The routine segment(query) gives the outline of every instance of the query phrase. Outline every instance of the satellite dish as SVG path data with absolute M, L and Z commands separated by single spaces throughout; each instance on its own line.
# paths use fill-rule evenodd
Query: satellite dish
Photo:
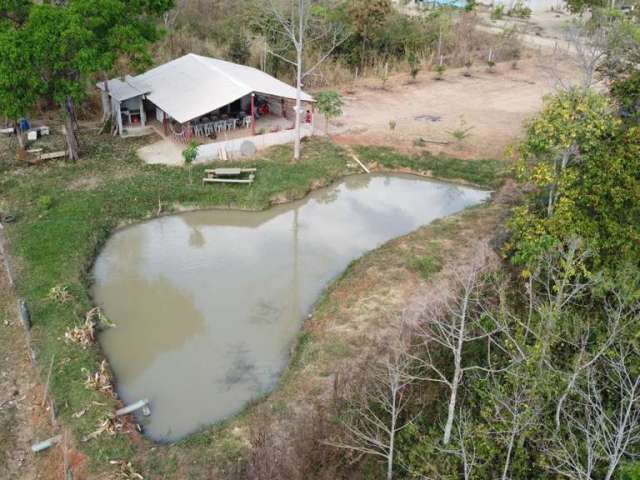
M 251 141 L 247 140 L 243 141 L 240 147 L 240 151 L 241 155 L 246 157 L 254 155 L 256 153 L 257 149 L 256 145 Z

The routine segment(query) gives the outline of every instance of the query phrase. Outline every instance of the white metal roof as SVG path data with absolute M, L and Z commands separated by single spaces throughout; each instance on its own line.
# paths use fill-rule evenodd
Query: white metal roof
M 257 69 L 220 60 L 192 54 L 188 54 L 179 58 L 159 66 L 134 78 L 134 84 L 148 86 L 147 98 L 177 121 L 183 123 L 225 106 L 253 92 L 293 99 L 296 97 L 296 89 L 289 85 Z M 314 101 L 311 96 L 303 92 L 302 101 Z
M 108 81 L 109 93 L 111 97 L 120 102 L 139 96 L 143 95 L 149 92 L 150 88 L 146 85 L 132 77 L 128 75 L 123 79 L 116 78 Z M 104 90 L 104 82 L 98 82 L 96 85 L 102 90 Z

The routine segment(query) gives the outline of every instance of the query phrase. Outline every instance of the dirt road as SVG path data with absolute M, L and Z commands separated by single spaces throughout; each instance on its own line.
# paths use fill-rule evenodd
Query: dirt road
M 510 64 L 498 64 L 495 73 L 489 73 L 483 65 L 472 68 L 472 77 L 464 77 L 462 69 L 446 71 L 443 81 L 434 80 L 434 72 L 422 71 L 416 83 L 410 83 L 406 74 L 390 78 L 384 90 L 379 80 L 367 80 L 342 91 L 344 101 L 343 116 L 333 121 L 330 131 L 337 141 L 344 143 L 387 145 L 402 149 L 412 149 L 416 139 L 420 137 L 428 141 L 445 142 L 449 144 L 427 143 L 426 148 L 433 152 L 441 152 L 464 158 L 505 158 L 505 148 L 523 133 L 523 121 L 534 115 L 541 108 L 543 96 L 554 91 L 554 77 L 548 73 L 544 56 L 522 60 L 517 69 L 512 69 Z M 456 141 L 451 132 L 461 128 L 470 129 L 467 137 L 461 142 Z M 390 122 L 395 122 L 395 129 L 391 129 Z

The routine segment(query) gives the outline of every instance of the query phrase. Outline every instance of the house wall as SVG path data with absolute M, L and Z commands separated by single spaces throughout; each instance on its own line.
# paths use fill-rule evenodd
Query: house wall
M 271 146 L 292 143 L 295 138 L 295 134 L 294 130 L 285 130 L 282 131 L 247 137 L 202 145 L 198 147 L 198 155 L 196 159 L 196 163 L 204 163 L 220 159 L 220 151 L 226 151 L 227 158 L 236 158 L 241 157 L 241 146 L 244 142 L 249 141 L 255 145 L 257 151 Z M 307 137 L 312 135 L 313 129 L 311 125 L 307 124 L 303 124 L 301 129 L 302 137 Z

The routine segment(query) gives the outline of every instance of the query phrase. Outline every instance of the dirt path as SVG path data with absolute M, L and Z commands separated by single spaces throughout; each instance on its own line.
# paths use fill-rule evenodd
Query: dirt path
M 505 148 L 523 133 L 523 122 L 541 108 L 543 96 L 553 91 L 554 79 L 546 72 L 544 56 L 522 60 L 518 69 L 513 69 L 507 64 L 499 64 L 495 73 L 488 73 L 485 68 L 475 67 L 470 78 L 462 76 L 463 70 L 453 70 L 446 72 L 444 80 L 436 81 L 432 72 L 421 72 L 416 83 L 409 84 L 407 75 L 399 75 L 388 80 L 386 89 L 382 89 L 380 81 L 367 80 L 342 92 L 344 101 L 343 116 L 333 122 L 330 132 L 339 143 L 386 145 L 401 149 L 413 149 L 414 141 L 420 137 L 427 140 L 426 148 L 435 153 L 441 152 L 463 158 L 505 158 Z M 470 128 L 468 137 L 460 143 L 456 141 L 450 132 L 459 128 Z M 428 141 L 447 142 L 446 146 Z M 395 129 L 390 128 L 391 121 L 395 122 Z
M 50 451 L 37 456 L 32 453 L 30 447 L 33 442 L 51 437 L 53 430 L 50 423 L 50 412 L 41 405 L 43 397 L 43 388 L 32 365 L 24 331 L 18 312 L 17 301 L 0 257 L 0 479 L 14 480 L 51 479 L 62 478 L 62 469 L 59 450 L 55 448 Z

